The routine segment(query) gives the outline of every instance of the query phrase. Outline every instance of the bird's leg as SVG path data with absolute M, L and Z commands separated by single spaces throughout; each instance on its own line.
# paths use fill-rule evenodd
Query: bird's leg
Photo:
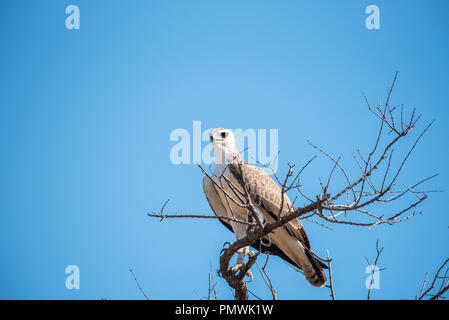
M 225 250 L 227 250 L 227 248 L 233 243 L 229 242 L 225 242 L 223 245 L 223 249 L 220 251 L 220 255 L 222 255 Z
M 237 252 L 237 259 L 236 263 L 231 269 L 234 273 L 238 272 L 240 269 L 244 267 L 245 263 L 245 255 L 252 256 L 256 253 L 250 251 L 248 246 L 238 249 Z M 249 282 L 253 280 L 253 276 L 251 270 L 247 270 L 246 275 L 250 278 Z
M 242 268 L 245 264 L 245 256 L 252 257 L 257 253 L 250 251 L 249 246 L 245 246 L 237 251 L 237 257 L 236 264 L 230 269 L 234 272 L 236 272 Z M 233 224 L 233 228 L 236 235 L 237 239 L 241 239 L 246 236 L 249 230 L 248 225 L 240 224 Z M 246 222 L 250 223 L 255 221 L 255 220 L 251 211 L 247 209 Z M 249 282 L 253 280 L 253 276 L 251 270 L 247 270 L 246 275 L 250 278 Z
M 236 264 L 230 269 L 234 272 L 236 272 L 241 268 L 242 268 L 245 263 L 244 259 L 245 259 L 246 254 L 249 249 L 248 247 L 244 247 L 237 250 L 237 257 Z
M 247 246 L 237 250 L 237 254 L 238 253 L 236 264 L 238 265 L 239 264 L 243 265 L 244 263 L 244 259 L 247 253 L 250 251 L 248 246 Z

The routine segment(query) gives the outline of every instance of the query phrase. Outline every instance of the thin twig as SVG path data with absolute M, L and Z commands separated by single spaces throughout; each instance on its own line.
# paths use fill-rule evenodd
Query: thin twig
M 329 287 L 332 300 L 336 300 L 335 296 L 335 292 L 333 283 L 332 272 L 332 268 L 331 261 L 332 261 L 329 254 L 329 250 L 325 250 L 327 251 L 328 264 L 329 280 Z
M 150 300 L 150 298 L 149 298 L 141 287 L 131 267 L 130 269 L 129 269 L 139 289 L 142 294 L 145 298 L 146 300 Z

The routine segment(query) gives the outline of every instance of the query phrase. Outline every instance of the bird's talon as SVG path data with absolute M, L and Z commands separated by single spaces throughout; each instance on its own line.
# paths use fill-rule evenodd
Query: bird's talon
M 244 267 L 244 265 L 239 263 L 238 263 L 229 269 L 235 274 Z M 247 270 L 245 276 L 249 277 L 248 283 L 249 282 L 251 282 L 254 278 L 252 273 L 251 270 Z
M 249 270 L 246 272 L 246 276 L 249 277 L 248 283 L 249 282 L 251 282 L 254 278 L 252 273 L 251 270 Z
M 229 242 L 226 242 L 223 244 L 223 248 L 225 248 L 225 246 L 229 246 L 228 247 L 233 243 Z
M 232 267 L 231 266 L 231 271 L 235 273 L 237 273 L 240 269 L 241 268 L 243 267 L 243 264 L 238 263 L 236 264 Z
M 230 242 L 226 242 L 223 244 L 223 248 L 220 252 L 220 255 L 222 255 L 225 250 L 227 250 L 232 243 Z
M 248 257 L 252 257 L 256 256 L 256 252 L 254 251 L 249 251 L 246 253 Z

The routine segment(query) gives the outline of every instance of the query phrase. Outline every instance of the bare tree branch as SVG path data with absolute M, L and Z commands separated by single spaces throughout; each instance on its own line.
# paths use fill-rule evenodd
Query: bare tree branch
M 195 218 L 216 219 L 221 219 L 235 222 L 247 225 L 255 225 L 255 223 L 244 221 L 233 217 L 223 216 L 210 215 L 190 214 L 177 214 L 179 213 L 171 214 L 164 214 L 164 210 L 169 200 L 167 200 L 163 205 L 159 213 L 154 212 L 147 214 L 149 217 L 153 217 L 160 218 L 160 221 L 167 218 Z
M 427 281 L 428 277 L 428 273 L 426 273 L 426 277 L 422 287 L 421 292 L 417 300 L 422 300 L 427 297 L 429 297 L 429 300 L 437 300 L 441 298 L 444 298 L 443 294 L 449 290 L 449 275 L 448 277 L 449 269 L 449 257 L 439 268 L 428 288 L 424 291 Z M 435 287 L 438 280 L 442 281 L 437 291 L 432 293 L 432 291 Z M 440 275 L 445 267 L 444 275 Z
M 215 288 L 216 286 L 216 282 L 215 282 L 212 270 L 212 266 L 210 266 L 210 270 L 208 276 L 208 300 L 210 300 L 212 299 L 212 295 L 215 300 L 217 300 L 217 293 Z
M 376 250 L 377 254 L 374 263 L 374 265 L 371 265 L 367 258 L 366 259 L 372 271 L 371 275 L 370 284 L 368 289 L 367 300 L 370 300 L 370 296 L 372 287 L 374 280 L 375 273 L 380 271 L 384 269 L 381 269 L 377 267 L 377 266 L 380 255 L 382 252 L 384 248 L 379 249 L 379 240 L 377 240 L 376 243 Z
M 272 296 L 273 300 L 277 300 L 277 296 L 276 291 L 273 286 L 272 282 L 266 270 L 267 263 L 268 263 L 269 256 L 268 254 L 264 265 L 261 269 L 259 266 L 256 261 L 256 265 L 262 277 L 262 278 L 270 291 L 270 292 Z
M 143 290 L 140 285 L 132 269 L 131 268 L 129 269 L 140 291 L 145 298 L 146 300 L 150 300 L 150 299 Z
M 335 290 L 333 282 L 332 271 L 332 263 L 331 265 L 332 259 L 330 258 L 329 251 L 328 249 L 327 251 L 327 258 L 329 278 L 329 285 L 327 286 L 330 290 L 330 295 L 332 299 L 332 300 L 336 300 L 335 294 Z

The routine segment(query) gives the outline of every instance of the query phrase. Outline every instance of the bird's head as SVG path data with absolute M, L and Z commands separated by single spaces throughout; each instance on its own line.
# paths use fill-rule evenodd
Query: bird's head
M 224 128 L 215 128 L 217 129 L 212 129 L 209 134 L 212 147 L 215 153 L 219 150 L 224 151 L 234 152 L 237 148 L 236 147 L 236 140 L 235 136 L 231 130 Z

